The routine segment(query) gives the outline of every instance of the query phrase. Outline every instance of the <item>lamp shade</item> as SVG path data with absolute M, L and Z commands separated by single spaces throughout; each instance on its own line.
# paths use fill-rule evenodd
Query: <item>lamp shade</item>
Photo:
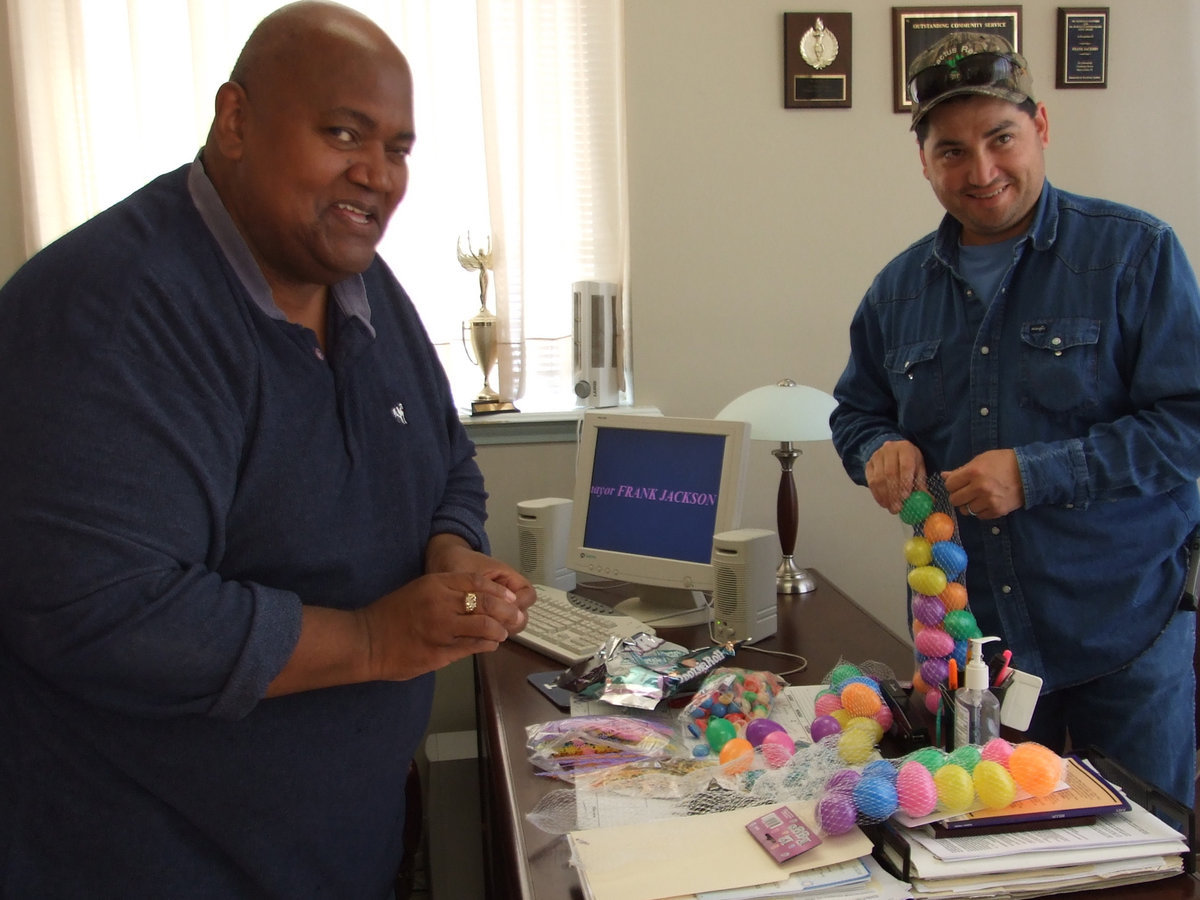
M 751 427 L 750 439 L 780 442 L 796 442 L 829 440 L 831 436 L 829 418 L 837 403 L 832 396 L 820 390 L 786 379 L 776 384 L 756 388 L 734 399 L 716 415 L 716 419 L 748 422 Z

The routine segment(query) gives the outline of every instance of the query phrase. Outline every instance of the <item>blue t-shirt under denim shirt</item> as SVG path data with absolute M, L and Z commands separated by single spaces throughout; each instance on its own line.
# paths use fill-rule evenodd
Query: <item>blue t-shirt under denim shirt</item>
M 937 231 L 910 246 L 878 274 L 852 319 L 850 359 L 834 391 L 839 404 L 831 418 L 833 441 L 851 478 L 864 485 L 866 460 L 887 440 L 910 439 L 922 450 L 930 473 L 954 469 L 988 449 L 1015 448 L 1027 505 L 995 521 L 960 517 L 969 601 L 983 633 L 1001 635 L 1020 669 L 1043 676 L 1046 691 L 1077 684 L 1124 666 L 1152 643 L 1178 606 L 1186 565 L 1185 540 L 1200 519 L 1200 295 L 1193 272 L 1172 229 L 1146 213 L 1122 205 L 1058 191 L 1046 181 L 1025 244 L 989 304 L 970 300 L 959 262 L 961 226 L 948 214 Z
M 330 688 L 264 700 L 264 691 L 296 646 L 302 604 L 358 609 L 421 575 L 429 535 L 449 531 L 485 550 L 483 481 L 435 352 L 407 295 L 381 260 L 334 289 L 328 359 L 311 331 L 279 315 L 253 260 L 197 162 L 161 177 L 39 253 L 0 290 L 0 710 L 0 897 L 179 898 L 381 898 L 388 895 L 402 853 L 406 773 L 428 719 L 434 676 Z

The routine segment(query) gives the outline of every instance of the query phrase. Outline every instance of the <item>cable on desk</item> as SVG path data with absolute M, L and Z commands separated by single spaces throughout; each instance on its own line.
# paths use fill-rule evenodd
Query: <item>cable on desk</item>
M 791 675 L 797 674 L 806 670 L 808 666 L 808 661 L 804 656 L 797 654 L 784 651 L 772 650 L 758 647 L 751 645 L 743 644 L 738 646 L 738 652 L 751 651 L 774 656 L 790 658 L 799 661 L 799 665 L 795 668 L 782 672 L 775 673 L 785 679 Z

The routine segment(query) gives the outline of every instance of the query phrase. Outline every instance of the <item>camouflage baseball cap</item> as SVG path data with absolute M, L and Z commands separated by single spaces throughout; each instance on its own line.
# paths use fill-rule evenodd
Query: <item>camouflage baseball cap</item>
M 1032 99 L 1032 80 L 1026 60 L 1002 36 L 986 33 L 955 31 L 947 34 L 915 58 L 907 71 L 909 93 L 913 100 L 911 128 L 915 128 L 918 123 L 936 105 L 951 97 L 972 94 L 992 96 L 1017 104 Z

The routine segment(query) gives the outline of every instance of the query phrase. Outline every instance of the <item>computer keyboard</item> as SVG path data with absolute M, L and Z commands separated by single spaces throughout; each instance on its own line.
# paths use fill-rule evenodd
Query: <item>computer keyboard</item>
M 528 624 L 524 630 L 513 636 L 513 640 L 538 651 L 569 666 L 589 658 L 595 654 L 610 636 L 627 637 L 640 632 L 655 634 L 655 629 L 642 621 L 616 613 L 604 604 L 571 592 L 545 585 L 534 585 L 538 597 L 537 601 L 528 611 Z

